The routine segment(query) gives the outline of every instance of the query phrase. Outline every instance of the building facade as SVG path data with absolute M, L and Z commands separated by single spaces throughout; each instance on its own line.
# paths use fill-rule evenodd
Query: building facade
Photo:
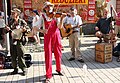
M 43 4 L 45 1 L 52 1 L 50 0 L 6 0 L 10 3 L 7 4 L 11 4 L 7 6 L 11 7 L 11 9 L 14 7 L 18 7 L 19 8 L 24 12 L 25 12 L 24 7 L 27 7 L 25 5 L 25 1 L 31 1 L 31 5 L 32 9 L 36 9 L 40 11 L 42 10 Z M 112 4 L 115 8 L 117 12 L 120 11 L 120 0 L 92 0 L 98 2 L 97 3 L 97 6 L 99 6 L 103 5 L 105 1 L 109 1 L 109 3 L 107 5 L 108 9 L 110 9 L 110 4 Z M 84 19 L 87 19 L 85 17 L 85 13 L 89 11 L 87 11 L 88 6 L 83 4 L 76 4 L 78 5 L 74 5 L 75 7 L 76 6 L 78 10 L 78 14 L 82 16 L 83 16 Z M 69 7 L 73 6 L 73 5 L 67 4 L 69 5 L 59 5 L 59 10 L 61 10 L 68 11 Z M 0 10 L 3 11 L 3 0 L 1 0 L 0 3 Z M 56 8 L 58 5 L 57 3 Z M 87 0 L 90 1 L 91 1 L 91 0 Z

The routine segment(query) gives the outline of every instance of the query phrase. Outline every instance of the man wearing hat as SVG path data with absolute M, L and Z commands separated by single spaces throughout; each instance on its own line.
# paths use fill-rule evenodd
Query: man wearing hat
M 64 19 L 64 25 L 66 26 L 67 25 L 71 25 L 69 26 L 74 27 L 73 30 L 72 34 L 69 36 L 69 43 L 71 50 L 72 54 L 69 60 L 70 61 L 72 61 L 76 59 L 80 62 L 83 63 L 84 62 L 80 53 L 80 45 L 79 36 L 80 34 L 79 33 L 80 29 L 79 28 L 82 23 L 81 17 L 78 15 L 77 14 L 77 9 L 75 7 L 71 7 L 70 10 L 70 14 L 72 15 L 68 17 L 67 15 Z
M 21 40 L 23 33 L 23 32 L 27 31 L 27 27 L 26 29 L 27 24 L 24 20 L 20 19 L 19 16 L 21 11 L 19 9 L 15 8 L 16 9 L 11 10 L 11 18 L 12 18 L 9 23 L 9 28 L 10 26 L 9 30 L 10 36 L 10 50 L 12 61 L 12 66 L 14 69 L 14 71 L 10 73 L 13 75 L 13 74 L 17 74 L 18 72 L 17 64 L 22 71 L 23 71 L 22 74 L 23 75 L 25 75 L 26 71 L 25 70 L 26 66 L 24 58 L 23 59 L 24 51 L 25 51 L 23 46 Z
M 63 75 L 61 72 L 61 59 L 62 55 L 61 48 L 62 47 L 61 44 L 61 37 L 59 29 L 62 25 L 62 22 L 63 16 L 61 16 L 60 21 L 59 23 L 57 19 L 58 18 L 51 17 L 53 18 L 49 17 L 49 15 L 53 10 L 54 5 L 53 4 L 49 2 L 45 2 L 44 5 L 43 9 L 43 13 L 40 17 L 39 23 L 40 27 L 43 27 L 43 30 L 40 32 L 44 33 L 44 45 L 45 57 L 46 73 L 46 83 L 48 83 L 52 77 L 52 50 L 53 50 L 56 62 L 56 71 L 58 74 L 59 75 Z

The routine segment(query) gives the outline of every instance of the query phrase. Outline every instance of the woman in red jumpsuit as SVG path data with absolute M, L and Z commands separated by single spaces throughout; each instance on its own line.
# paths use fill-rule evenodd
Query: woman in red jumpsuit
M 40 16 L 39 24 L 41 28 L 42 25 L 43 29 L 43 30 L 39 32 L 45 33 L 44 34 L 44 45 L 45 57 L 46 73 L 46 82 L 49 82 L 50 80 L 51 77 L 52 79 L 52 51 L 54 51 L 54 54 L 56 62 L 56 73 L 57 71 L 58 75 L 62 75 L 61 70 L 61 59 L 62 55 L 61 48 L 62 48 L 61 41 L 61 37 L 59 29 L 62 25 L 62 20 L 64 16 L 61 16 L 59 23 L 58 22 L 58 21 L 55 17 L 54 19 L 54 15 L 51 19 L 51 17 L 49 17 L 50 12 L 53 8 L 54 7 L 52 3 L 48 2 L 45 2 L 43 9 L 44 13 Z

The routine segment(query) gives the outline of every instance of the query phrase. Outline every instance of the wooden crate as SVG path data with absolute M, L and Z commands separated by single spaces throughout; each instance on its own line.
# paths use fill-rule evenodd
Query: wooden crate
M 105 53 L 111 51 L 112 51 L 112 44 L 110 43 L 96 43 L 95 46 L 95 50 L 100 51 L 104 51 Z
M 95 44 L 95 61 L 103 63 L 110 62 L 112 61 L 112 44 L 108 43 L 99 43 Z
M 95 57 L 95 61 L 103 63 L 110 62 L 112 61 L 112 52 L 107 53 L 100 51 L 95 51 L 95 55 L 96 53 Z

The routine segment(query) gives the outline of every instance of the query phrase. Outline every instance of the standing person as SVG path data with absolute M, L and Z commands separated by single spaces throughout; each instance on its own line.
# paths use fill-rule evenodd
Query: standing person
M 120 34 L 120 12 L 118 12 L 115 19 L 116 20 L 115 31 L 116 35 Z
M 13 74 L 17 74 L 18 72 L 18 71 L 17 64 L 22 71 L 24 71 L 22 73 L 23 77 L 26 73 L 25 69 L 26 67 L 25 60 L 23 56 L 24 56 L 24 51 L 25 51 L 21 41 L 21 39 L 23 32 L 24 32 L 28 29 L 26 29 L 27 24 L 22 18 L 21 20 L 19 16 L 21 11 L 19 9 L 15 8 L 16 9 L 11 10 L 12 16 L 10 17 L 12 17 L 9 23 L 9 26 L 10 28 L 7 27 L 8 31 L 9 29 L 10 37 L 10 49 L 12 64 L 13 69 L 14 67 L 14 71 L 10 73 L 13 75 Z
M 102 41 L 102 37 L 106 43 L 107 42 L 109 41 L 105 39 L 107 38 L 108 40 L 107 35 L 110 36 L 108 35 L 110 31 L 110 26 L 112 19 L 111 21 L 112 17 L 108 17 L 108 13 L 109 13 L 107 8 L 104 8 L 103 10 L 103 14 L 101 18 L 100 18 L 96 24 L 95 31 L 96 29 L 96 33 L 95 34 L 97 38 L 98 36 L 99 40 L 98 39 L 97 43 L 101 43 Z
M 38 29 L 39 25 L 37 25 L 37 21 L 39 20 L 39 15 L 37 10 L 33 10 L 32 13 L 33 18 L 32 23 L 32 34 L 35 39 L 36 43 L 36 44 L 40 45 L 40 43 L 39 32 L 37 32 L 37 27 Z
M 62 20 L 63 16 L 61 17 L 60 22 L 55 18 L 54 19 L 54 14 L 53 17 L 49 17 L 49 16 L 52 11 L 54 7 L 55 6 L 51 3 L 47 1 L 47 2 L 44 3 L 43 11 L 45 11 L 41 14 L 39 22 L 40 27 L 43 27 L 43 30 L 40 32 L 44 33 L 44 45 L 45 57 L 46 73 L 46 83 L 50 82 L 50 80 L 52 77 L 52 48 L 53 50 L 56 62 L 56 71 L 58 74 L 59 75 L 63 75 L 61 72 L 61 59 L 62 55 L 61 48 L 62 47 L 61 44 L 61 37 L 60 33 L 59 28 L 62 27 L 62 22 L 63 22 Z
M 33 9 L 30 9 L 29 12 L 29 14 L 27 23 L 31 30 L 32 30 L 32 24 L 33 18 L 32 13 Z
M 120 11 L 117 13 L 112 4 L 111 6 L 112 8 L 115 16 L 115 20 L 116 22 L 115 27 L 115 31 L 116 35 L 120 34 L 119 31 L 120 33 Z
M 69 44 L 72 52 L 71 59 L 70 57 L 69 61 L 75 60 L 75 57 L 79 62 L 84 63 L 84 59 L 83 61 L 81 54 L 80 53 L 80 43 L 79 39 L 80 33 L 79 35 L 80 31 L 79 27 L 82 23 L 82 20 L 80 16 L 78 15 L 77 14 L 77 9 L 75 7 L 71 7 L 70 10 L 70 12 L 71 16 L 66 16 L 64 19 L 64 24 L 65 26 L 69 24 L 73 27 L 74 27 L 73 30 L 72 34 L 69 36 Z

